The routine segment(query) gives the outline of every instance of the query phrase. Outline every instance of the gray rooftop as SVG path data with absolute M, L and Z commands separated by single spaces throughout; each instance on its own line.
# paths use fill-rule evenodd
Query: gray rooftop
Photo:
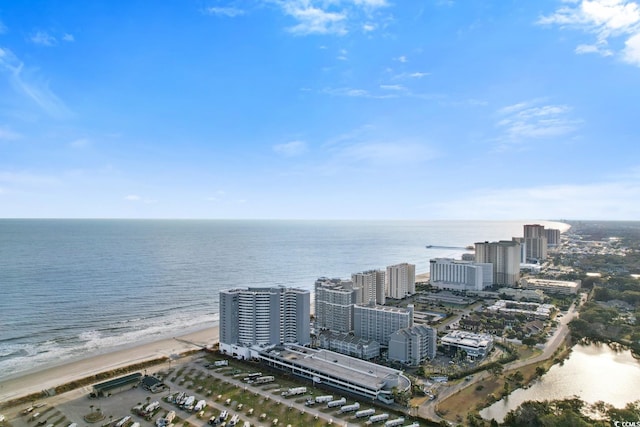
M 268 352 L 270 357 L 276 356 L 289 362 L 310 370 L 336 378 L 345 379 L 352 383 L 374 390 L 388 389 L 385 384 L 399 381 L 404 383 L 402 372 L 397 370 L 327 350 L 322 349 L 318 350 L 304 347 L 293 346 Z

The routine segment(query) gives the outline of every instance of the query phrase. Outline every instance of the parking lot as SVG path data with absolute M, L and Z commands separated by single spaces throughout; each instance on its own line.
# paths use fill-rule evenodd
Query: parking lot
M 65 427 L 75 423 L 77 427 L 104 426 L 114 426 L 126 416 L 131 417 L 119 427 L 132 427 L 136 422 L 142 427 L 155 426 L 156 420 L 164 417 L 171 411 L 175 411 L 176 417 L 172 422 L 173 426 L 196 427 L 206 426 L 211 417 L 216 417 L 223 411 L 227 411 L 230 418 L 237 414 L 240 427 L 247 421 L 252 426 L 294 426 L 316 427 L 330 425 L 353 426 L 365 425 L 367 418 L 355 419 L 353 412 L 341 414 L 338 407 L 328 409 L 325 404 L 306 406 L 306 401 L 320 395 L 326 395 L 328 391 L 310 388 L 305 393 L 289 397 L 281 395 L 283 391 L 304 385 L 293 379 L 276 375 L 275 381 L 267 384 L 249 384 L 243 380 L 247 374 L 255 371 L 256 367 L 232 361 L 229 366 L 213 368 L 208 366 L 212 361 L 210 356 L 197 355 L 186 360 L 180 360 L 150 370 L 149 375 L 156 374 L 168 386 L 168 390 L 155 394 L 138 387 L 99 398 L 88 398 L 93 388 L 87 387 L 27 405 L 23 408 L 15 408 L 5 413 L 12 427 Z M 207 405 L 201 412 L 196 413 L 183 409 L 166 400 L 167 396 L 181 392 L 206 401 Z M 131 411 L 136 406 L 145 405 L 158 400 L 158 408 L 147 418 Z M 383 411 L 366 402 L 360 402 L 362 409 L 375 409 L 379 415 Z M 43 405 L 28 413 L 21 414 L 28 406 Z M 92 423 L 87 421 L 87 415 L 97 420 Z M 401 416 L 390 414 L 390 420 Z M 347 399 L 349 404 L 354 404 L 354 399 Z M 336 392 L 332 392 L 337 398 L 342 397 Z M 411 424 L 408 420 L 402 425 Z

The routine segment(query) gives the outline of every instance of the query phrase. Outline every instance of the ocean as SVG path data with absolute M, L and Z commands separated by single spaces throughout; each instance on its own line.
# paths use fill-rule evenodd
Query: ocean
M 122 220 L 0 219 L 0 379 L 137 343 L 149 342 L 216 325 L 220 290 L 240 286 L 293 286 L 311 290 L 316 279 L 323 276 L 348 278 L 352 273 L 404 262 L 415 263 L 417 273 L 428 272 L 430 257 L 460 257 L 466 246 L 478 241 L 507 239 L 522 235 L 524 221 L 348 221 L 232 220 Z M 551 227 L 562 228 L 564 224 L 537 221 Z M 426 249 L 426 245 L 451 247 Z

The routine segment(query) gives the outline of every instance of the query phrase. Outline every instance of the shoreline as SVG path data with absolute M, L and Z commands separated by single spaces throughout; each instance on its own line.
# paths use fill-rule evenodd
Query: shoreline
M 171 359 L 179 358 L 184 352 L 210 346 L 219 341 L 219 328 L 217 325 L 190 332 L 182 335 L 127 347 L 101 354 L 94 355 L 54 366 L 17 374 L 6 379 L 0 380 L 0 402 L 6 402 L 17 399 L 71 382 L 92 376 L 104 372 L 164 357 Z

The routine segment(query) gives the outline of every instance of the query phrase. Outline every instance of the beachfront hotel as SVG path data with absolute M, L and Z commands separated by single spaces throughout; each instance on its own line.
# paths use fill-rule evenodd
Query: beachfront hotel
M 461 291 L 481 291 L 493 284 L 493 264 L 489 263 L 479 263 L 466 261 L 456 260 L 449 258 L 436 258 L 430 260 L 430 282 L 431 286 L 442 289 L 447 289 Z
M 380 270 L 371 270 L 352 274 L 352 280 L 354 287 L 360 289 L 361 296 L 358 300 L 358 303 L 367 304 L 373 303 L 374 304 L 384 305 L 386 300 L 385 297 L 385 272 Z
M 534 260 L 543 260 L 547 258 L 547 248 L 548 240 L 544 225 L 534 224 L 524 225 L 524 239 L 526 246 L 526 255 L 527 261 Z
M 220 351 L 238 358 L 249 358 L 253 355 L 251 349 L 261 349 L 275 345 L 291 343 L 306 345 L 310 343 L 310 292 L 302 289 L 282 287 L 251 287 L 224 290 L 220 292 Z
M 360 294 L 359 289 L 354 288 L 352 281 L 337 279 L 331 279 L 322 277 L 315 281 L 315 327 L 319 330 L 327 330 L 346 333 L 353 331 L 353 306 L 358 302 L 358 298 Z
M 415 294 L 415 264 L 402 263 L 396 265 L 388 266 L 386 269 L 386 280 L 385 291 L 387 297 L 395 299 L 402 299 L 414 294 Z
M 520 278 L 520 243 L 516 241 L 508 241 L 505 240 L 496 242 L 483 242 L 475 243 L 475 263 L 489 263 L 493 264 L 493 284 L 515 286 Z

